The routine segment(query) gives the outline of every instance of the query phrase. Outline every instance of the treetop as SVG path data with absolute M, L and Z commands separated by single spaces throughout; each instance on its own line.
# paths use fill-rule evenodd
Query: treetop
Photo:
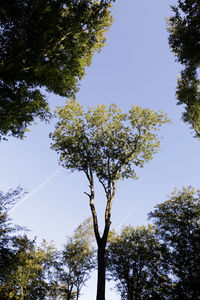
M 57 107 L 56 115 L 60 118 L 55 128 L 55 132 L 50 134 L 53 142 L 51 147 L 60 154 L 60 162 L 62 166 L 72 170 L 84 171 L 88 177 L 93 173 L 102 181 L 110 180 L 114 182 L 119 179 L 132 178 L 136 178 L 135 166 L 141 167 L 153 158 L 154 154 L 158 152 L 160 148 L 160 142 L 158 136 L 158 131 L 162 125 L 169 122 L 168 116 L 161 111 L 155 112 L 147 108 L 143 109 L 137 105 L 132 107 L 126 114 L 113 102 L 108 108 L 104 104 L 100 104 L 95 107 L 90 107 L 85 111 L 82 105 L 76 100 L 72 99 L 68 100 L 65 107 Z

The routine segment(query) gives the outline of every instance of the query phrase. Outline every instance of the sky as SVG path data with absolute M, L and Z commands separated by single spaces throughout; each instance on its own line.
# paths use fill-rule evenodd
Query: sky
M 165 201 L 175 188 L 191 185 L 199 189 L 200 151 L 200 141 L 194 138 L 194 134 L 188 125 L 181 120 L 183 107 L 176 105 L 175 92 L 177 77 L 182 67 L 175 62 L 174 54 L 170 52 L 168 44 L 165 18 L 171 15 L 170 6 L 176 1 L 146 0 L 135 1 L 131 0 L 116 0 L 113 11 L 114 21 L 107 35 L 107 42 L 101 53 L 95 54 L 92 65 L 86 69 L 87 74 L 80 84 L 80 90 L 76 97 L 85 108 L 102 103 L 108 105 L 113 102 L 120 106 L 124 111 L 128 111 L 135 104 L 155 110 L 164 110 L 172 120 L 172 124 L 164 125 L 161 129 L 161 150 L 150 163 L 146 164 L 143 169 L 136 169 L 139 180 L 128 180 L 118 183 L 112 210 L 112 227 L 119 231 L 123 225 L 140 226 L 147 223 L 147 214 L 159 203 Z M 29 237 L 37 236 L 39 243 L 44 237 L 48 242 L 52 240 L 60 250 L 66 241 L 66 236 L 71 234 L 78 225 L 91 215 L 87 196 L 83 193 L 88 191 L 87 180 L 82 173 L 73 173 L 58 166 L 59 157 L 50 147 L 49 132 L 54 132 L 55 119 L 49 124 L 39 122 L 30 128 L 30 132 L 23 141 L 12 137 L 6 142 L 1 142 L 0 149 L 0 190 L 5 192 L 20 185 L 29 193 L 11 211 L 10 216 L 15 224 L 25 226 L 30 229 Z M 96 184 L 96 207 L 100 225 L 102 226 L 105 203 L 105 198 L 102 190 Z M 81 300 L 95 300 L 96 286 L 95 273 L 82 292 Z M 51 94 L 48 99 L 52 108 L 65 103 L 65 99 Z M 106 291 L 106 300 L 119 300 L 120 296 L 109 288 L 113 285 L 108 283 Z

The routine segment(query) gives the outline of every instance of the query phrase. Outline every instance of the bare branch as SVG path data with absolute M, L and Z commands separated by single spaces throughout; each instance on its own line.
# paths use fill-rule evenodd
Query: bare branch
M 100 183 L 101 183 L 105 191 L 105 192 L 107 196 L 107 188 L 104 183 L 100 178 L 98 178 Z
M 86 192 L 83 193 L 86 194 L 90 199 L 91 195 Z

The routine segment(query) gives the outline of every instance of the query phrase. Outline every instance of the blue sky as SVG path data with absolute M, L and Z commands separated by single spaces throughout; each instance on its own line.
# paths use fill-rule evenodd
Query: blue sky
M 131 0 L 116 0 L 113 11 L 114 17 L 114 22 L 107 36 L 107 44 L 103 49 L 101 53 L 94 56 L 92 66 L 87 69 L 87 74 L 81 84 L 77 98 L 85 107 L 103 103 L 107 105 L 114 102 L 126 111 L 135 104 L 157 110 L 162 109 L 172 120 L 172 124 L 164 126 L 161 130 L 162 139 L 161 144 L 162 151 L 157 154 L 153 160 L 142 169 L 138 169 L 139 180 L 127 180 L 119 183 L 112 211 L 112 228 L 119 228 L 120 224 L 137 226 L 147 224 L 147 214 L 158 203 L 164 201 L 176 186 L 191 185 L 199 189 L 200 151 L 200 141 L 193 138 L 192 130 L 181 121 L 182 107 L 176 105 L 175 97 L 176 77 L 182 67 L 174 62 L 174 55 L 170 52 L 167 39 L 166 22 L 165 18 L 171 15 L 169 5 L 176 1 L 146 0 L 135 1 Z M 87 189 L 87 181 L 82 174 L 71 172 L 58 167 L 58 156 L 50 148 L 49 132 L 54 130 L 55 120 L 51 124 L 39 123 L 31 127 L 31 131 L 23 141 L 12 138 L 7 142 L 1 142 L 0 153 L 1 172 L 0 177 L 0 190 L 5 191 L 20 185 L 30 192 L 29 196 L 10 213 L 15 223 L 31 228 L 30 237 L 37 236 L 39 241 L 43 238 L 49 241 L 53 240 L 58 248 L 61 248 L 66 239 L 80 223 L 90 215 L 88 199 L 84 193 Z M 97 197 L 96 202 L 100 223 L 102 225 L 105 199 L 102 191 L 97 184 Z M 81 300 L 95 300 L 95 278 L 93 278 L 84 291 Z M 52 108 L 64 104 L 65 99 L 54 95 L 49 95 L 49 100 Z M 107 288 L 107 299 L 112 300 L 121 299 Z

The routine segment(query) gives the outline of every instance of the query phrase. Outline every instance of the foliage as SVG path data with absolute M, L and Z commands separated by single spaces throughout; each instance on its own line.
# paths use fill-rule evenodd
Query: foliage
M 43 87 L 48 92 L 52 92 L 59 95 L 68 97 L 74 95 L 78 90 L 78 81 L 83 78 L 85 71 L 85 67 L 91 64 L 93 53 L 101 50 L 105 43 L 105 33 L 109 27 L 112 21 L 110 10 L 112 0 L 83 0 L 79 1 L 69 0 L 28 0 L 16 1 L 9 0 L 1 2 L 0 13 L 0 128 L 0 139 L 7 135 L 12 135 L 18 137 L 23 137 L 26 127 L 33 121 L 35 117 L 39 117 L 44 120 L 49 120 L 50 114 L 47 99 L 41 92 L 39 88 Z
M 51 288 L 51 277 L 47 276 L 51 268 L 51 273 L 53 273 L 52 267 L 55 262 L 55 250 L 52 245 L 47 245 L 45 241 L 41 247 L 36 247 L 35 240 L 29 240 L 27 236 L 16 236 L 10 250 L 12 254 L 9 258 L 8 263 L 4 272 L 4 275 L 0 283 L 0 294 L 2 298 L 5 297 L 5 299 L 45 299 L 48 295 Z
M 68 239 L 63 252 L 59 252 L 50 242 L 49 244 L 44 240 L 41 246 L 36 246 L 36 239 L 31 240 L 25 235 L 19 235 L 20 226 L 11 226 L 8 216 L 9 209 L 14 205 L 17 199 L 22 196 L 22 189 L 18 188 L 14 190 L 10 190 L 7 194 L 0 193 L 0 284 L 0 299 L 4 300 L 11 299 L 19 300 L 24 299 L 60 299 L 67 298 L 68 300 L 79 299 L 81 289 L 90 276 L 90 272 L 94 266 L 94 250 L 92 244 L 94 239 L 92 227 L 91 219 L 88 219 L 79 226 L 75 231 L 74 235 Z
M 171 272 L 170 276 L 174 281 L 174 288 L 171 292 L 173 299 L 200 299 L 200 293 L 199 287 L 200 279 L 200 274 L 199 270 L 200 260 L 199 254 L 200 242 L 200 192 L 190 187 L 186 188 L 184 187 L 180 191 L 176 189 L 172 194 L 168 200 L 161 204 L 157 205 L 154 211 L 150 213 L 150 217 L 153 218 L 156 228 L 157 234 L 162 243 L 166 245 L 168 249 L 165 259 Z
M 65 299 L 72 299 L 72 294 L 75 299 L 79 300 L 81 288 L 85 285 L 86 281 L 90 278 L 90 271 L 95 267 L 94 260 L 94 249 L 92 244 L 94 240 L 94 236 L 93 232 L 92 221 L 90 217 L 81 224 L 78 227 L 75 231 L 73 236 L 68 238 L 68 240 L 64 247 L 64 251 L 62 252 L 60 278 L 60 286 L 65 288 L 61 288 L 62 292 L 62 296 L 68 297 Z
M 168 299 L 163 296 L 167 293 L 168 285 L 168 280 L 166 275 L 162 269 L 162 253 L 163 249 L 157 240 L 154 235 L 154 227 L 148 224 L 148 228 L 144 226 L 135 228 L 131 226 L 124 227 L 120 234 L 116 234 L 112 236 L 109 242 L 107 252 L 108 252 L 107 263 L 110 276 L 116 283 L 116 289 L 121 293 L 121 299 L 133 300 L 148 299 Z
M 160 144 L 156 132 L 162 124 L 168 122 L 166 115 L 161 112 L 157 113 L 147 109 L 143 109 L 138 106 L 134 106 L 127 114 L 122 112 L 115 104 L 111 104 L 108 111 L 105 105 L 99 105 L 94 108 L 88 108 L 87 112 L 83 112 L 83 108 L 76 100 L 69 100 L 64 108 L 58 108 L 57 114 L 60 119 L 56 126 L 55 133 L 50 135 L 54 142 L 52 149 L 56 150 L 60 155 L 60 161 L 62 166 L 73 171 L 77 170 L 85 172 L 88 177 L 90 171 L 94 172 L 107 189 L 107 183 L 108 179 L 114 182 L 119 179 L 132 178 L 136 178 L 135 168 L 133 166 L 143 167 L 144 164 L 152 159 L 154 154 L 158 152 Z
M 4 243 L 7 243 L 7 239 L 10 233 L 12 233 L 16 228 L 11 227 L 9 222 L 9 218 L 8 215 L 9 211 L 20 197 L 22 197 L 23 193 L 22 189 L 21 187 L 17 187 L 17 188 L 13 190 L 11 189 L 6 193 L 4 193 L 0 191 L 0 247 L 4 245 Z
M 199 76 L 200 58 L 200 2 L 197 0 L 178 0 L 178 6 L 172 6 L 173 16 L 168 19 L 169 44 L 176 57 L 177 61 L 185 66 L 178 81 L 177 91 L 176 95 L 178 100 L 178 104 L 185 104 L 185 111 L 183 114 L 183 120 L 191 124 L 196 133 L 197 136 L 200 137 L 200 83 Z
M 6 274 L 6 270 L 9 269 L 9 264 L 13 256 L 12 246 L 14 242 L 15 238 L 14 234 L 20 229 L 22 229 L 18 226 L 15 226 L 11 225 L 10 220 L 8 216 L 9 211 L 13 206 L 16 202 L 18 198 L 19 198 L 23 195 L 23 191 L 19 186 L 18 188 L 9 190 L 7 193 L 0 192 L 0 282 L 5 279 Z
M 65 107 L 58 108 L 57 113 L 60 119 L 56 126 L 55 132 L 50 134 L 53 141 L 52 148 L 60 154 L 60 162 L 62 166 L 73 171 L 83 171 L 89 182 L 90 193 L 85 193 L 89 196 L 91 210 L 93 219 L 94 231 L 98 247 L 98 277 L 97 300 L 101 300 L 105 299 L 105 249 L 111 222 L 111 208 L 115 194 L 117 180 L 129 178 L 136 178 L 135 167 L 141 167 L 153 158 L 154 154 L 158 152 L 159 148 L 159 141 L 157 132 L 161 125 L 168 122 L 166 115 L 161 112 L 157 113 L 148 109 L 143 109 L 138 106 L 133 106 L 128 113 L 123 113 L 114 103 L 107 109 L 105 105 L 99 105 L 94 108 L 88 108 L 88 112 L 84 112 L 83 107 L 76 101 L 72 99 L 68 101 Z M 95 195 L 94 188 L 94 176 L 96 176 L 101 184 L 105 192 L 107 202 L 105 212 L 105 224 L 102 236 L 100 236 L 98 225 L 97 215 L 94 202 Z
M 12 225 L 8 215 L 9 211 L 19 198 L 23 196 L 23 190 L 19 187 L 6 193 L 1 192 L 0 195 L 0 298 L 5 300 L 10 299 L 24 299 L 24 297 L 28 297 L 28 299 L 44 299 L 45 295 L 48 295 L 48 290 L 51 283 L 50 268 L 53 273 L 52 267 L 54 266 L 56 258 L 55 251 L 52 245 L 47 245 L 44 241 L 41 247 L 36 247 L 35 240 L 29 240 L 26 235 L 20 236 L 19 231 L 25 229 L 19 226 Z

